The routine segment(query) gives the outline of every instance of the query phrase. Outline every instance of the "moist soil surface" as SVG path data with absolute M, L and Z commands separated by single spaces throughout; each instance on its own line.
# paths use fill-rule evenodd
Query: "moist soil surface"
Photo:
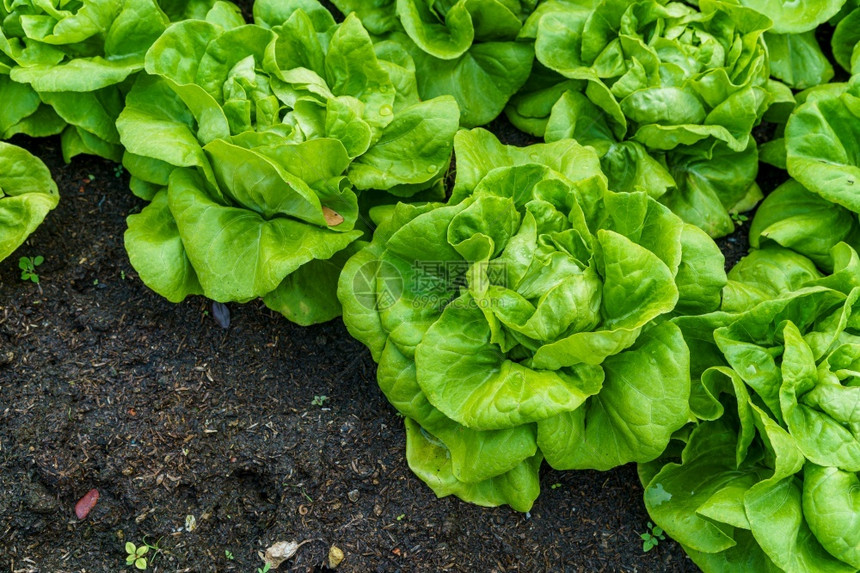
M 0 264 L 0 572 L 89 573 L 127 570 L 125 543 L 149 544 L 148 572 L 254 572 L 264 564 L 258 554 L 278 541 L 303 543 L 279 571 L 326 571 L 330 548 L 339 547 L 345 557 L 336 570 L 362 572 L 698 571 L 679 546 L 668 538 L 644 553 L 640 536 L 649 526 L 634 465 L 606 472 L 556 472 L 545 466 L 541 475 L 542 493 L 528 515 L 506 508 L 482 508 L 451 498 L 438 499 L 406 466 L 404 424 L 376 387 L 375 366 L 367 350 L 349 337 L 340 320 L 305 328 L 291 324 L 259 302 L 229 305 L 231 324 L 225 329 L 215 320 L 210 302 L 199 296 L 174 305 L 147 289 L 130 265 L 122 243 L 126 217 L 145 205 L 128 191 L 126 175 L 114 163 L 84 156 L 64 165 L 57 139 L 14 139 L 47 162 L 60 188 L 61 204 L 19 250 Z M 746 250 L 746 225 L 720 243 L 730 267 Z M 38 284 L 21 281 L 18 260 L 42 255 Z M 75 503 L 94 488 L 100 499 L 85 519 L 75 517 Z M 510 143 L 528 143 L 502 120 L 490 127 Z M 761 185 L 770 191 L 781 176 L 763 171 Z

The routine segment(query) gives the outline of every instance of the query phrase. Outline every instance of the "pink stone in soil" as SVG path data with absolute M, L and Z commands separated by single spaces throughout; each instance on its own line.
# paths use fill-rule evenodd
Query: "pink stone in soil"
M 75 512 L 78 519 L 81 520 L 85 519 L 97 502 L 99 497 L 99 493 L 96 489 L 92 489 L 78 501 L 75 507 Z

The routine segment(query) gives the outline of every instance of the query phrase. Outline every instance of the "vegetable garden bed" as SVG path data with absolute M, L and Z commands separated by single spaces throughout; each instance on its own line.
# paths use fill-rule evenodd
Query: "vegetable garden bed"
M 0 5 L 0 489 L 0 565 L 14 572 L 111 570 L 119 563 L 141 570 L 552 570 L 853 571 L 860 569 L 860 255 L 860 2 L 785 3 L 754 0 L 374 0 L 258 0 L 236 4 L 219 0 L 20 0 Z
M 126 215 L 144 204 L 126 191 L 126 176 L 116 177 L 112 162 L 82 157 L 64 166 L 57 140 L 17 140 L 48 162 L 60 187 L 61 205 L 15 254 L 0 264 L 0 345 L 0 570 L 63 573 L 114 571 L 124 568 L 125 541 L 157 543 L 164 550 L 151 562 L 151 571 L 254 571 L 263 564 L 256 553 L 279 541 L 312 540 L 278 570 L 320 571 L 333 544 L 347 554 L 338 571 L 370 571 L 572 571 L 697 570 L 671 539 L 644 554 L 640 537 L 649 523 L 634 465 L 607 472 L 542 472 L 542 493 L 528 517 L 509 508 L 481 508 L 450 497 L 439 500 L 406 466 L 404 424 L 377 389 L 374 364 L 365 348 L 348 336 L 340 320 L 312 327 L 296 327 L 260 304 L 231 305 L 232 325 L 224 331 L 211 316 L 210 303 L 198 296 L 174 306 L 145 287 L 129 264 L 122 243 Z M 20 280 L 19 257 L 44 255 L 39 285 Z M 93 487 L 101 493 L 98 503 L 84 522 L 74 517 L 75 502 Z M 186 515 L 196 516 L 197 529 L 185 531 Z

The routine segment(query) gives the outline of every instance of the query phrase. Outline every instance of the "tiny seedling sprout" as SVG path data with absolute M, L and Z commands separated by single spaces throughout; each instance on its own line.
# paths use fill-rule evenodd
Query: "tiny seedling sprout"
M 44 257 L 40 256 L 36 256 L 34 257 L 21 257 L 19 260 L 19 267 L 21 270 L 21 278 L 24 282 L 28 280 L 38 284 L 40 281 L 39 277 L 36 271 L 36 267 L 40 265 L 44 262 Z
M 125 550 L 127 554 L 126 561 L 126 565 L 134 565 L 134 567 L 140 570 L 146 570 L 148 564 L 145 555 L 149 552 L 150 546 L 146 544 L 137 547 L 133 542 L 127 542 L 125 545 Z
M 744 222 L 748 221 L 748 216 L 737 212 L 730 212 L 731 219 L 738 225 L 741 226 Z
M 643 552 L 647 552 L 659 545 L 659 542 L 665 540 L 665 535 L 663 531 L 659 526 L 655 526 L 650 520 L 647 524 L 649 530 L 639 536 L 643 541 Z

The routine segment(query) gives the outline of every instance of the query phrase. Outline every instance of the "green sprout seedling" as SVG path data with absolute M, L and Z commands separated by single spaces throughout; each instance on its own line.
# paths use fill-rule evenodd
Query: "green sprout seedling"
M 38 284 L 40 280 L 35 268 L 44 262 L 44 257 L 40 256 L 35 257 L 21 257 L 19 260 L 19 267 L 21 270 L 21 278 L 24 282 L 28 280 Z
M 748 221 L 748 217 L 746 215 L 735 212 L 730 212 L 731 219 L 740 227 L 744 222 Z
M 329 397 L 325 395 L 315 395 L 312 401 L 312 405 L 321 406 L 323 406 L 326 401 L 329 400 Z
M 232 552 L 229 550 L 225 550 L 225 555 L 226 559 L 230 560 L 234 560 L 234 556 Z
M 146 570 L 148 564 L 145 556 L 148 552 L 150 548 L 147 544 L 137 547 L 133 542 L 127 542 L 125 545 L 125 549 L 127 553 L 126 562 L 127 565 L 134 565 L 134 567 L 140 570 Z
M 257 573 L 267 573 L 270 571 L 271 565 L 267 562 L 264 566 L 263 568 L 258 568 L 256 572 Z
M 655 526 L 650 520 L 647 524 L 649 530 L 639 536 L 643 541 L 643 552 L 647 552 L 659 545 L 659 541 L 665 540 L 665 536 L 663 530 L 659 526 Z
M 124 545 L 127 553 L 126 564 L 132 565 L 140 570 L 145 570 L 148 566 L 153 564 L 157 556 L 163 550 L 159 547 L 160 539 L 153 544 L 146 541 L 146 537 L 144 537 L 142 545 L 138 547 L 134 543 L 128 542 Z M 152 553 L 146 556 L 151 549 Z

